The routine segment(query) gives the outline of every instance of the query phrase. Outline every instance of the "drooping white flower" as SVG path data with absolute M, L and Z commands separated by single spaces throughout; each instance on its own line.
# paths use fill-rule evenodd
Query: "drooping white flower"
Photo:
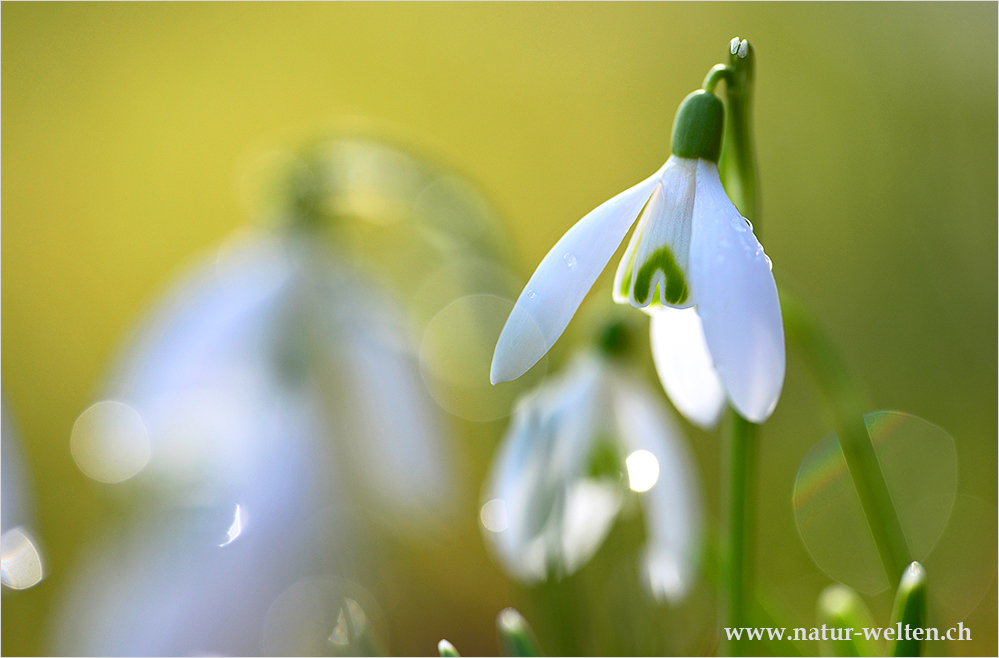
M 292 450 L 292 442 L 282 435 L 302 416 L 318 427 L 311 433 L 333 439 L 340 457 L 364 472 L 371 496 L 404 519 L 445 506 L 448 477 L 447 454 L 435 405 L 424 389 L 404 324 L 383 291 L 329 257 L 328 253 L 294 236 L 260 231 L 238 236 L 206 263 L 194 269 L 135 334 L 105 394 L 119 409 L 132 410 L 139 421 L 128 441 L 148 443 L 145 462 L 135 464 L 136 480 L 167 493 L 202 499 L 206 490 L 252 490 L 276 454 Z M 120 461 L 126 437 L 114 440 L 122 425 L 112 412 L 96 420 L 93 435 L 81 438 L 78 462 L 88 475 L 95 476 L 86 466 Z M 277 406 L 288 400 L 298 415 Z M 115 483 L 125 477 L 99 479 Z M 383 413 L 390 404 L 398 413 Z M 330 452 L 320 445 L 317 454 Z
M 701 408 L 690 417 L 690 406 L 678 401 L 678 408 L 698 424 L 712 425 L 722 404 L 710 386 L 713 372 L 726 398 L 741 415 L 754 422 L 762 422 L 774 411 L 783 383 L 785 362 L 783 330 L 779 302 L 770 262 L 748 223 L 725 194 L 716 164 L 720 151 L 723 111 L 720 99 L 708 92 L 698 90 L 682 102 L 673 128 L 673 154 L 656 174 L 597 207 L 570 229 L 544 258 L 520 296 L 497 342 L 490 378 L 495 383 L 518 378 L 548 351 L 564 330 L 575 311 L 632 226 L 638 223 L 615 276 L 614 300 L 663 314 L 657 326 L 685 322 L 669 309 L 696 309 L 711 366 L 697 377 L 666 385 L 673 399 L 681 387 Z M 697 332 L 684 331 L 689 339 L 673 346 L 660 345 L 656 351 L 686 349 L 698 342 Z
M 244 236 L 192 271 L 135 334 L 107 390 L 107 397 L 82 414 L 70 443 L 78 464 L 90 477 L 140 488 L 152 502 L 145 515 L 82 564 L 66 596 L 54 653 L 78 655 L 267 655 L 260 629 L 277 598 L 301 579 L 344 567 L 361 536 L 354 505 L 392 520 L 392 530 L 419 531 L 448 512 L 454 471 L 436 406 L 424 387 L 404 323 L 393 312 L 387 292 L 335 261 L 328 252 L 289 233 Z M 142 456 L 121 471 L 121 454 Z M 273 653 L 293 656 L 296 650 L 280 645 Z
M 532 582 L 573 573 L 592 557 L 610 530 L 629 487 L 641 498 L 648 540 L 643 559 L 644 580 L 655 598 L 676 602 L 684 596 L 694 580 L 701 539 L 701 498 L 694 463 L 664 403 L 640 381 L 602 356 L 586 355 L 577 358 L 561 377 L 550 379 L 532 394 L 521 400 L 493 465 L 485 491 L 481 516 L 488 542 L 505 570 L 521 581 Z M 625 479 L 590 474 L 591 459 L 605 440 L 627 466 Z
M 102 399 L 80 416 L 69 444 L 80 468 L 90 477 L 142 495 L 142 511 L 80 562 L 64 600 L 52 654 L 70 655 L 383 655 L 384 624 L 375 601 L 348 578 L 365 581 L 384 556 L 370 550 L 376 537 L 424 536 L 446 526 L 462 473 L 438 405 L 427 389 L 420 366 L 431 361 L 417 351 L 418 326 L 459 297 L 476 290 L 473 277 L 451 276 L 447 286 L 433 286 L 434 269 L 453 274 L 455 261 L 493 262 L 492 209 L 460 175 L 428 165 L 406 149 L 359 135 L 319 140 L 296 153 L 268 153 L 252 168 L 261 178 L 246 185 L 257 215 L 283 230 L 245 232 L 188 273 L 133 334 Z

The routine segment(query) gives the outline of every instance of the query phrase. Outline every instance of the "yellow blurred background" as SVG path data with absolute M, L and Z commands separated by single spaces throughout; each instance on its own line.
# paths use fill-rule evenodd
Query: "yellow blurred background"
M 473 180 L 501 211 L 522 282 L 566 228 L 598 203 L 654 172 L 668 155 L 670 126 L 677 104 L 725 54 L 733 35 L 749 39 L 758 53 L 755 125 L 762 185 L 762 231 L 778 282 L 806 303 L 841 347 L 875 409 L 898 409 L 925 418 L 952 433 L 959 453 L 959 491 L 995 505 L 997 486 L 997 6 L 992 3 L 791 4 L 775 3 L 394 4 L 4 3 L 2 7 L 2 379 L 6 400 L 18 425 L 37 528 L 50 569 L 40 586 L 3 597 L 3 654 L 45 653 L 52 609 L 83 546 L 125 514 L 100 485 L 78 472 L 68 449 L 73 420 L 98 396 L 108 369 L 133 324 L 189 261 L 252 219 L 241 181 L 248 163 L 266 149 L 295 145 L 302 136 L 349 116 L 382 124 Z M 810 392 L 806 375 L 792 356 L 782 402 L 762 434 L 758 577 L 809 620 L 817 589 L 827 583 L 797 538 L 789 499 L 794 475 L 805 452 L 831 429 Z M 406 615 L 393 634 L 392 653 L 431 653 L 443 635 L 469 654 L 496 652 L 492 624 L 498 609 L 524 599 L 489 561 L 474 525 L 480 479 L 468 486 L 468 524 L 447 547 L 457 564 L 452 596 L 434 594 L 439 609 Z M 975 642 L 948 646 L 948 651 L 985 655 L 996 652 L 996 583 L 967 620 Z M 481 476 L 506 420 L 456 424 L 469 443 L 471 472 Z M 717 513 L 718 439 L 691 431 L 712 515 Z M 557 365 L 586 332 L 574 324 L 551 355 Z M 967 538 L 996 545 L 994 525 Z M 425 548 L 412 559 L 433 563 L 436 549 Z

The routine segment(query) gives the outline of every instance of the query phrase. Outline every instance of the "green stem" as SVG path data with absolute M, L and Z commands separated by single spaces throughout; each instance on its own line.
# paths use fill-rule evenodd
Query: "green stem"
M 714 93 L 717 85 L 722 79 L 730 82 L 734 73 L 733 69 L 723 64 L 718 64 L 711 68 L 703 81 L 702 88 L 709 93 Z
M 788 341 L 797 344 L 806 365 L 811 372 L 825 403 L 833 418 L 839 441 L 889 582 L 894 587 L 912 558 L 864 420 L 862 398 L 836 347 L 802 306 L 783 289 L 780 294 L 785 331 Z
M 757 427 L 730 409 L 725 440 L 725 472 L 723 498 L 726 506 L 725 521 L 722 536 L 721 571 L 721 624 L 723 628 L 748 628 L 748 603 L 753 600 L 754 529 Z M 726 81 L 727 116 L 719 169 L 725 190 L 743 216 L 755 224 L 755 233 L 759 235 L 758 181 L 751 129 L 751 110 L 754 58 L 752 48 L 747 45 L 741 57 L 737 52 L 731 54 L 729 65 L 715 65 L 704 80 L 705 89 L 711 92 L 722 78 Z M 748 654 L 746 640 L 733 640 L 726 648 L 731 655 Z
M 755 56 L 752 46 L 747 43 L 744 57 L 734 52 L 727 67 L 730 72 L 724 76 L 726 83 L 727 113 L 722 151 L 719 162 L 719 172 L 726 192 L 741 213 L 754 224 L 757 237 L 759 237 L 759 185 L 752 132 L 751 128 Z M 709 72 L 706 83 L 713 77 Z
M 727 471 L 722 481 L 727 488 L 723 493 L 726 507 L 725 518 L 725 527 L 721 559 L 722 593 L 721 610 L 723 628 L 744 628 L 750 626 L 748 604 L 752 599 L 752 571 L 754 547 L 755 483 L 757 448 L 757 426 L 744 419 L 734 410 L 730 408 L 726 432 L 726 454 L 724 458 Z M 744 655 L 748 653 L 745 639 L 732 641 L 727 648 L 729 655 Z

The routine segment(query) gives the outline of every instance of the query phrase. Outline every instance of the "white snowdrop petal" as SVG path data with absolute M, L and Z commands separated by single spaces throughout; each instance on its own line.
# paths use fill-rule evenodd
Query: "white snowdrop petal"
M 518 299 L 499 337 L 491 368 L 490 378 L 493 384 L 518 378 L 534 365 L 551 347 L 565 329 L 579 305 L 634 223 L 658 181 L 660 171 L 653 176 L 605 202 L 582 218 L 561 238 L 541 262 Z
M 749 421 L 760 423 L 770 416 L 780 396 L 785 372 L 785 349 L 780 307 L 776 287 L 767 257 L 748 224 L 725 194 L 715 164 L 702 160 L 698 164 L 691 242 L 691 276 L 698 300 L 698 312 L 703 324 L 706 341 L 720 379 L 734 408 Z
M 557 557 L 561 559 L 566 574 L 571 574 L 583 566 L 591 559 L 603 542 L 610 530 L 621 506 L 622 497 L 619 489 L 611 484 L 591 479 L 578 480 L 571 485 L 566 493 L 565 514 L 562 520 L 561 537 L 562 555 Z
M 449 506 L 448 490 L 451 484 L 450 459 L 433 402 L 420 378 L 418 365 L 408 350 L 396 349 L 370 329 L 366 335 L 356 334 L 341 355 L 344 372 L 353 386 L 343 392 L 346 403 L 338 410 L 344 433 L 354 438 L 349 447 L 358 466 L 366 474 L 368 490 L 386 505 L 387 510 L 399 512 L 398 524 L 427 522 L 426 510 L 445 511 Z M 397 336 L 401 343 L 405 337 Z
M 630 304 L 631 294 L 631 285 L 634 262 L 641 236 L 652 216 L 656 213 L 655 209 L 662 202 L 661 184 L 657 184 L 653 189 L 650 197 L 641 211 L 635 229 L 632 234 L 623 256 L 615 273 L 615 277 L 612 289 L 612 298 L 616 304 Z
M 191 270 L 140 326 L 117 368 L 106 396 L 119 402 L 112 405 L 104 403 L 83 413 L 69 442 L 76 460 L 88 475 L 106 481 L 121 481 L 141 470 L 147 482 L 154 480 L 170 486 L 174 495 L 184 497 L 204 486 L 251 487 L 259 463 L 266 463 L 271 450 L 278 449 L 265 429 L 270 400 L 282 384 L 269 364 L 271 351 L 284 314 L 283 303 L 295 282 L 292 252 L 276 236 L 243 235 Z M 124 446 L 128 447 L 126 464 L 115 453 Z
M 694 581 L 701 548 L 702 530 L 702 505 L 698 480 L 693 460 L 681 434 L 662 401 L 639 382 L 618 375 L 614 381 L 612 396 L 619 435 L 628 452 L 647 451 L 658 461 L 659 475 L 654 485 L 640 495 L 644 506 L 647 541 L 644 560 L 646 582 L 655 597 L 676 604 L 686 595 Z
M 695 192 L 695 177 L 697 160 L 672 156 L 667 162 L 660 177 L 660 184 L 656 188 L 643 215 L 639 229 L 632 241 L 638 241 L 628 278 L 630 303 L 637 308 L 645 307 L 656 299 L 655 293 L 658 288 L 660 304 L 686 308 L 694 304 L 687 276 L 691 218 Z
M 706 430 L 712 430 L 717 424 L 725 405 L 725 393 L 714 367 L 705 339 L 701 320 L 694 309 L 657 308 L 651 312 L 650 332 L 652 355 L 661 383 L 677 410 L 692 423 Z
M 539 467 L 551 446 L 539 438 L 541 421 L 540 413 L 533 400 L 529 399 L 519 404 L 492 466 L 492 473 L 485 493 L 482 514 L 499 509 L 503 511 L 503 523 L 491 527 L 484 524 L 487 544 L 491 546 L 497 559 L 506 571 L 515 577 L 528 582 L 543 579 L 545 575 L 543 546 L 531 549 L 536 533 L 530 518 L 532 497 L 542 476 Z
M 601 427 L 603 370 L 597 358 L 589 356 L 576 360 L 559 378 L 550 380 L 533 394 L 520 401 L 493 464 L 483 498 L 491 516 L 502 505 L 505 526 L 498 530 L 486 527 L 485 537 L 505 570 L 522 581 L 531 582 L 546 578 L 548 567 L 554 565 L 567 574 L 587 561 L 608 531 L 620 501 L 603 491 L 584 486 L 586 461 Z M 592 506 L 594 518 L 586 518 L 585 510 Z
M 15 429 L 15 421 L 7 406 L 6 400 L 0 392 L 0 453 L 2 457 L 0 461 L 0 531 L 4 532 L 19 525 L 30 526 L 30 499 L 28 495 L 28 484 L 24 467 L 19 438 Z

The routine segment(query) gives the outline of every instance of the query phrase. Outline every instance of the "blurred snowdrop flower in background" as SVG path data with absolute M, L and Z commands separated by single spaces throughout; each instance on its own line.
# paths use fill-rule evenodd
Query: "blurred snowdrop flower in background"
M 701 548 L 701 494 L 693 460 L 662 398 L 636 377 L 603 355 L 585 354 L 577 357 L 564 372 L 521 400 L 492 465 L 480 516 L 487 540 L 500 564 L 514 577 L 527 583 L 572 574 L 590 560 L 611 528 L 626 495 L 637 495 L 642 503 L 647 540 L 642 560 L 643 580 L 655 598 L 675 603 L 681 600 L 693 584 Z M 593 468 L 608 447 L 625 469 Z
M 371 494 L 404 508 L 418 503 L 431 510 L 445 500 L 447 454 L 439 442 L 441 432 L 432 401 L 424 391 L 405 327 L 376 288 L 365 283 L 296 233 L 239 235 L 179 286 L 137 336 L 113 380 L 109 396 L 83 413 L 75 425 L 70 447 L 82 470 L 99 481 L 116 482 L 132 477 L 188 502 L 204 502 L 220 491 L 244 491 L 257 487 L 262 469 L 271 469 L 276 455 L 296 449 L 286 435 L 301 416 L 310 417 L 317 444 L 300 447 L 320 455 L 337 451 L 375 481 L 366 483 Z M 334 439 L 324 447 L 321 436 Z
M 40 582 L 44 575 L 43 563 L 38 544 L 30 528 L 30 502 L 27 498 L 27 483 L 13 420 L 5 399 L 0 399 L 0 424 L 3 428 L 0 432 L 0 461 L 2 465 L 2 482 L 0 494 L 0 571 L 0 581 L 5 589 L 20 590 L 32 587 Z
M 140 520 L 114 537 L 81 566 L 63 607 L 55 647 L 57 653 L 152 655 L 299 653 L 303 642 L 323 652 L 354 653 L 385 644 L 384 633 L 363 639 L 333 628 L 378 616 L 372 597 L 343 577 L 361 577 L 376 558 L 363 543 L 377 517 L 381 531 L 416 536 L 442 524 L 450 514 L 454 488 L 460 477 L 438 405 L 425 386 L 416 347 L 419 325 L 455 297 L 425 299 L 432 308 L 408 309 L 396 302 L 392 291 L 407 292 L 460 257 L 490 262 L 489 218 L 461 220 L 480 211 L 469 188 L 454 176 L 431 175 L 416 159 L 390 147 L 361 140 L 334 141 L 308 150 L 309 157 L 280 159 L 284 184 L 269 210 L 287 217 L 280 228 L 243 230 L 188 273 L 133 336 L 102 399 L 79 415 L 69 443 L 79 469 L 95 480 L 139 492 L 149 504 Z M 322 638 L 306 638 L 288 625 L 306 613 L 333 620 Z M 423 262 L 421 273 L 393 271 L 391 259 Z M 302 581 L 319 574 L 350 586 L 319 584 Z M 384 244 L 399 232 L 411 234 L 401 246 Z M 427 264 L 423 248 L 437 254 Z M 453 296 L 468 293 L 452 284 Z
M 70 445 L 83 472 L 105 483 L 129 479 L 167 507 L 154 513 L 141 530 L 133 529 L 84 569 L 61 631 L 60 651 L 108 654 L 258 653 L 263 616 L 283 590 L 315 570 L 324 551 L 342 555 L 349 547 L 322 544 L 331 533 L 347 531 L 354 521 L 333 503 L 367 501 L 398 522 L 393 528 L 416 529 L 446 510 L 450 471 L 435 405 L 422 386 L 417 363 L 403 327 L 379 293 L 294 233 L 243 235 L 193 272 L 136 336 L 115 377 L 108 398 L 85 411 L 75 425 Z

